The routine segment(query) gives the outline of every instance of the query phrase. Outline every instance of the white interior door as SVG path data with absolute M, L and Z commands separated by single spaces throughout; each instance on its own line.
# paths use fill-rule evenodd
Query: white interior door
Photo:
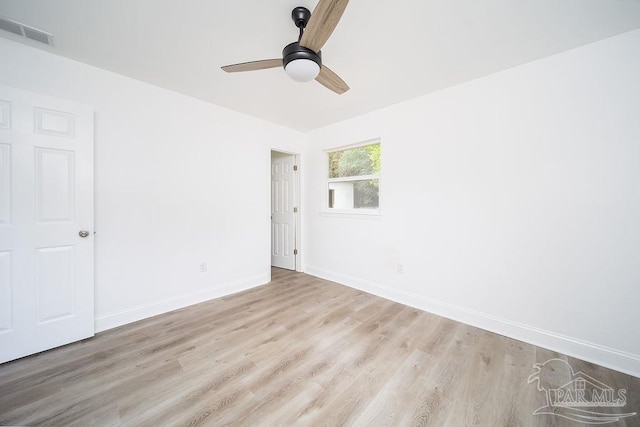
M 296 213 L 295 186 L 295 173 L 294 168 L 295 156 L 287 154 L 287 156 L 272 158 L 271 171 L 271 212 L 272 234 L 271 238 L 272 246 L 271 258 L 272 266 L 293 270 L 296 268 L 296 256 L 297 252 L 295 247 L 296 237 L 295 217 Z
M 0 86 L 0 363 L 92 336 L 94 332 L 93 225 L 93 112 L 90 107 L 33 93 Z

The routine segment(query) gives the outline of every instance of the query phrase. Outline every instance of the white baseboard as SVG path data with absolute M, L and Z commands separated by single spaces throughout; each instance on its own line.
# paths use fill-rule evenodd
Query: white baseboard
M 208 289 L 199 292 L 158 301 L 151 303 L 96 317 L 95 322 L 95 329 L 96 333 L 168 312 L 188 306 L 229 295 L 268 283 L 270 279 L 270 274 L 264 274 L 222 286 Z
M 336 273 L 308 265 L 304 268 L 306 273 L 317 277 L 335 282 L 396 302 L 489 331 L 596 364 L 640 378 L 640 356 L 560 334 L 505 319 L 462 307 L 426 298 L 422 296 Z

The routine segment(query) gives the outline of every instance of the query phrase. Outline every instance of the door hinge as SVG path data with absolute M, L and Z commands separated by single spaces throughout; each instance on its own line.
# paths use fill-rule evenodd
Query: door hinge
M 295 248 L 293 252 L 295 256 L 296 255 L 298 254 L 298 250 L 296 249 Z
M 296 207 L 294 207 L 293 210 L 294 213 L 297 213 L 298 212 L 298 208 Z
M 294 171 L 298 171 L 298 165 L 294 165 L 293 168 Z

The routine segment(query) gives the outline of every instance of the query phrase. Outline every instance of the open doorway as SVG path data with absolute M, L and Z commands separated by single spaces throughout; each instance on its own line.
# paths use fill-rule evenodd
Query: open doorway
M 300 270 L 299 243 L 300 239 L 299 230 L 299 202 L 300 198 L 299 191 L 300 187 L 298 167 L 299 156 L 296 154 L 277 151 L 271 151 L 271 258 L 271 266 L 291 270 Z

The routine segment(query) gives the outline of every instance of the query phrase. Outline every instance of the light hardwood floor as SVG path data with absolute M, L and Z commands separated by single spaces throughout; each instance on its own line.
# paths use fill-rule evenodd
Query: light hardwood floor
M 270 284 L 100 333 L 96 337 L 16 361 L 0 365 L 0 425 L 132 425 L 309 425 L 403 426 L 408 425 L 456 426 L 572 426 L 581 425 L 557 416 L 531 414 L 546 402 L 545 394 L 527 381 L 535 364 L 555 357 L 569 362 L 575 371 L 581 371 L 612 387 L 627 389 L 626 412 L 640 411 L 640 379 L 620 373 L 414 309 L 304 274 L 275 269 Z M 543 380 L 560 386 L 572 379 L 559 370 Z M 640 425 L 639 415 L 609 425 Z

